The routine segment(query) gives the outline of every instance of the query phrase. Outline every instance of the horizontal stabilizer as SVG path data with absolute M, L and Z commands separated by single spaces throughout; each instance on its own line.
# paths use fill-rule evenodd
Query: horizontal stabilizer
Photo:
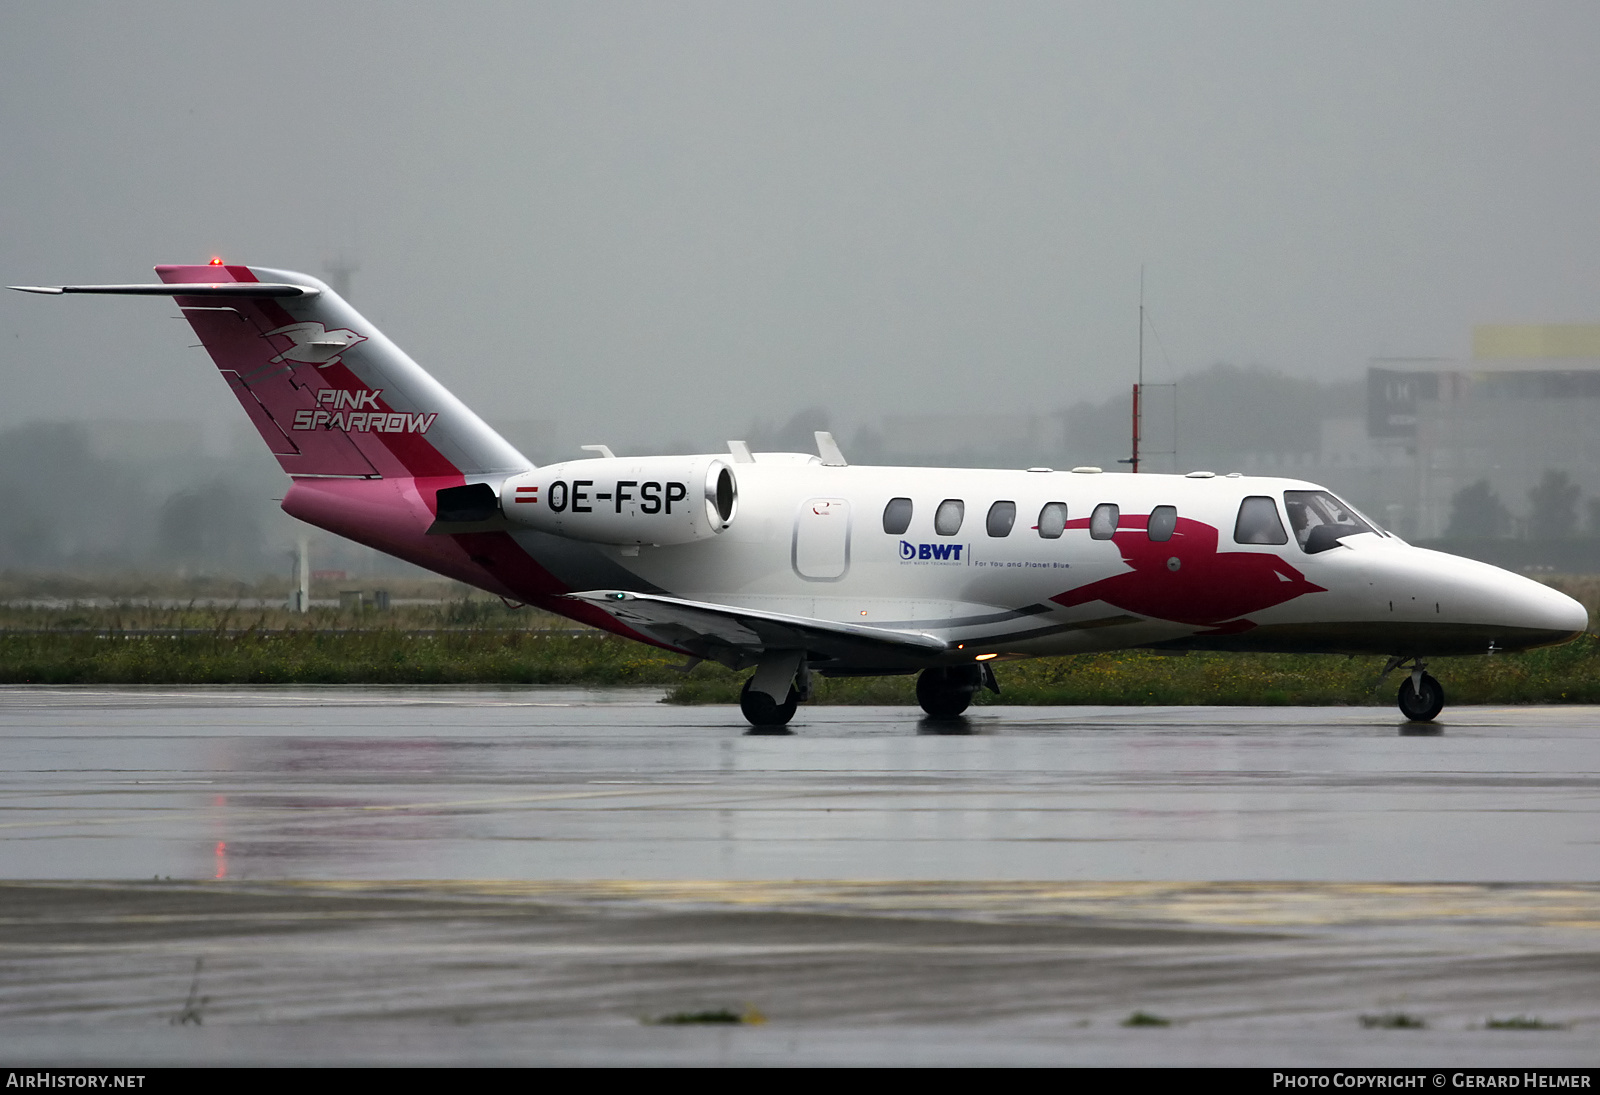
M 572 593 L 566 597 L 593 605 L 633 629 L 647 633 L 666 644 L 738 669 L 757 663 L 765 650 L 807 650 L 819 656 L 909 668 L 927 664 L 930 655 L 942 653 L 949 648 L 945 640 L 924 632 L 895 630 L 687 600 L 652 594 L 607 590 Z
M 244 282 L 240 283 L 195 284 L 141 284 L 62 286 L 7 286 L 12 289 L 25 292 L 56 295 L 65 294 L 100 294 L 117 295 L 255 298 L 270 297 L 274 298 L 315 297 L 321 293 L 317 287 L 277 283 Z

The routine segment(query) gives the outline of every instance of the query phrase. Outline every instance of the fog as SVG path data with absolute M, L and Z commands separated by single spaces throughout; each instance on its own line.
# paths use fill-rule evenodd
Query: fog
M 620 452 L 719 448 L 730 436 L 790 449 L 829 427 L 854 461 L 1111 467 L 1127 455 L 1127 393 L 1139 367 L 1141 271 L 1147 310 L 1145 369 L 1149 390 L 1147 468 L 1336 469 L 1372 358 L 1468 356 L 1474 324 L 1596 321 L 1600 71 L 1591 63 L 1600 10 L 1592 4 L 791 3 L 284 4 L 264 15 L 251 5 L 65 3 L 0 9 L 0 280 L 12 284 L 146 280 L 154 262 L 226 260 L 324 273 L 342 266 L 356 307 L 536 459 L 576 455 L 574 445 L 602 441 Z M 168 301 L 0 296 L 0 469 L 4 566 L 114 558 L 237 568 L 278 568 L 294 527 L 272 509 L 284 486 L 266 453 L 238 442 L 239 410 Z M 1383 493 L 1377 464 L 1339 486 L 1422 534 L 1438 534 L 1444 502 L 1425 521 Z M 1486 480 L 1513 528 L 1538 469 Z M 118 442 L 122 423 L 195 434 L 190 448 Z M 1600 490 L 1574 470 L 1582 497 Z

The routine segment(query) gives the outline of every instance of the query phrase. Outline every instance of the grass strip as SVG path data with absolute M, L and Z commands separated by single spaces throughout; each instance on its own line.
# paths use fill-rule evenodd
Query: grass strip
M 636 643 L 589 636 L 542 635 L 537 632 L 467 630 L 421 634 L 388 628 L 369 630 L 293 630 L 218 634 L 132 635 L 80 633 L 0 633 L 0 683 L 17 684 L 524 684 L 662 685 L 679 678 L 669 666 L 682 660 Z
M 523 684 L 664 686 L 666 702 L 686 704 L 735 703 L 745 676 L 707 662 L 685 677 L 674 668 L 682 658 L 617 637 L 480 629 L 419 633 L 393 628 L 337 630 L 300 629 L 151 635 L 0 631 L 0 684 Z M 1390 705 L 1400 674 L 1378 685 L 1382 659 L 1320 655 L 1206 654 L 1170 657 L 1135 650 L 997 664 L 1003 695 L 978 694 L 978 705 Z M 1523 654 L 1434 659 L 1429 665 L 1453 704 L 1600 703 L 1600 642 L 1592 634 L 1566 646 Z M 914 705 L 914 676 L 876 678 L 817 678 L 814 703 Z

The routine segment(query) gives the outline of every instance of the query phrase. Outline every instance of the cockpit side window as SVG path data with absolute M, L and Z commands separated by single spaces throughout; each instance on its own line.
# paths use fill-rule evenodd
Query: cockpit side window
M 1280 518 L 1275 501 L 1269 496 L 1250 496 L 1241 501 L 1234 532 L 1234 542 L 1241 544 L 1282 545 L 1289 541 Z
M 1040 537 L 1054 539 L 1062 536 L 1068 516 L 1068 508 L 1065 502 L 1049 502 L 1042 507 L 1038 520 L 1037 529 Z
M 1101 540 L 1111 540 L 1117 529 L 1120 513 L 1119 506 L 1111 503 L 1103 503 L 1096 506 L 1091 515 L 1090 522 L 1090 534 L 1092 539 Z
M 942 536 L 954 536 L 959 532 L 964 516 L 964 501 L 959 499 L 946 499 L 940 503 L 936 511 L 934 525 L 936 534 Z
M 986 517 L 986 532 L 991 537 L 1004 537 L 1009 535 L 1014 525 L 1016 517 L 1016 503 L 1012 501 L 996 501 L 991 506 Z
M 1284 495 L 1285 509 L 1299 545 L 1308 554 L 1315 554 L 1339 546 L 1342 538 L 1362 533 L 1375 532 L 1374 528 L 1340 500 L 1326 491 L 1285 491 Z
M 895 535 L 904 534 L 908 528 L 913 514 L 913 502 L 909 497 L 895 497 L 888 502 L 883 513 L 883 529 L 886 534 Z

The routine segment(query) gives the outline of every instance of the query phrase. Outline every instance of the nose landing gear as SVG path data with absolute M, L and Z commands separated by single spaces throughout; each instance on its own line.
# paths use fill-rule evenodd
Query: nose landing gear
M 1426 663 L 1420 658 L 1412 658 L 1412 672 L 1402 681 L 1398 694 L 1398 705 L 1400 710 L 1410 721 L 1427 722 L 1434 720 L 1442 710 L 1445 702 L 1443 690 L 1438 681 L 1425 671 Z M 1407 659 L 1395 656 L 1385 670 L 1385 676 Z
M 1439 682 L 1429 674 L 1419 672 L 1403 680 L 1398 693 L 1398 706 L 1402 713 L 1412 721 L 1425 722 L 1434 720 L 1444 707 L 1444 694 Z

